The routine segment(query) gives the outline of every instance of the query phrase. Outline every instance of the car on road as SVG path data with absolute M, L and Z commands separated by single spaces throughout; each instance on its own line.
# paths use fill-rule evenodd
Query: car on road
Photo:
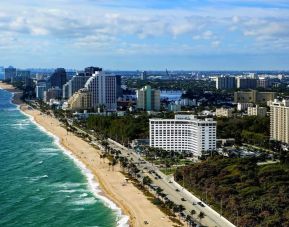
M 176 189 L 177 192 L 179 192 L 179 189 Z
M 198 202 L 198 205 L 202 206 L 200 207 L 205 207 L 205 206 L 202 202 Z
M 182 201 L 186 201 L 186 199 L 182 198 L 181 199 Z

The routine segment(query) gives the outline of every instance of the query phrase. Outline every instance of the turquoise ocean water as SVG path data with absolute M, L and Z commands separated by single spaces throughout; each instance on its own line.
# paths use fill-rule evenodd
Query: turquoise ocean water
M 82 165 L 68 156 L 57 144 L 56 139 L 46 133 L 33 123 L 31 119 L 20 112 L 15 105 L 11 104 L 11 93 L 0 89 L 0 226 L 93 226 L 113 227 L 114 226 L 124 226 L 126 217 L 121 216 L 120 211 L 114 204 L 104 197 L 102 197 L 97 185 L 92 176 Z

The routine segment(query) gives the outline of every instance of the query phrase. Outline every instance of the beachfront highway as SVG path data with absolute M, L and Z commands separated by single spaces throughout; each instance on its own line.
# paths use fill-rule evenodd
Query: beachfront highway
M 114 149 L 119 150 L 123 156 L 128 157 L 130 161 L 137 165 L 137 166 L 140 171 L 141 178 L 147 176 L 151 178 L 154 185 L 160 187 L 170 200 L 176 204 L 184 206 L 185 210 L 185 215 L 190 215 L 191 209 L 196 211 L 195 219 L 194 221 L 204 226 L 213 227 L 234 227 L 235 225 L 233 224 L 202 201 L 182 187 L 171 177 L 167 176 L 161 172 L 158 168 L 151 163 L 145 160 L 138 154 L 131 149 L 129 149 L 111 139 L 108 139 L 109 146 Z M 96 141 L 95 137 L 89 133 L 73 125 L 80 133 L 85 134 L 90 137 L 92 141 Z M 197 220 L 197 214 L 202 211 L 205 215 L 202 220 Z M 198 205 L 200 201 L 204 206 Z M 71 126 L 73 121 L 68 121 Z
M 214 227 L 214 226 L 221 227 L 231 227 L 235 226 L 225 218 L 215 211 L 202 201 L 193 195 L 174 181 L 173 177 L 169 177 L 164 174 L 156 167 L 142 158 L 141 156 L 132 150 L 125 147 L 121 145 L 110 139 L 107 139 L 111 147 L 120 151 L 124 156 L 129 157 L 132 162 L 136 164 L 141 172 L 140 173 L 141 177 L 148 176 L 152 179 L 154 185 L 160 187 L 170 200 L 176 204 L 183 205 L 185 208 L 184 214 L 189 215 L 191 210 L 195 210 L 197 215 L 201 211 L 206 215 L 201 221 L 195 220 L 205 226 Z M 204 203 L 204 207 L 200 206 L 198 202 Z

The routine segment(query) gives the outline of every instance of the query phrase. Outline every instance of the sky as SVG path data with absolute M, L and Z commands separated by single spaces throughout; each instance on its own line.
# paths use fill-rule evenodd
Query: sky
M 35 0 L 1 0 L 0 5 L 0 66 L 7 66 L 12 65 L 19 68 L 38 67 L 46 68 L 55 67 L 61 67 L 79 69 L 92 65 L 112 70 L 258 70 L 289 70 L 289 0 L 141 0 L 47 0 L 43 1 Z

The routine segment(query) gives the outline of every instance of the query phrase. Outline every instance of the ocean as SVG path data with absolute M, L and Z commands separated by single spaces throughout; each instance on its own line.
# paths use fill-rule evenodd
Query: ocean
M 56 138 L 46 132 L 35 124 L 30 117 L 23 114 L 15 105 L 11 104 L 11 100 L 12 94 L 6 91 L 0 89 L 0 226 L 56 226 L 67 226 L 71 227 L 76 226 L 96 226 L 103 227 L 126 226 L 126 217 L 121 215 L 120 209 L 114 204 L 102 195 L 97 183 L 93 179 L 92 175 L 81 163 L 76 160 L 66 151 L 60 147 Z

